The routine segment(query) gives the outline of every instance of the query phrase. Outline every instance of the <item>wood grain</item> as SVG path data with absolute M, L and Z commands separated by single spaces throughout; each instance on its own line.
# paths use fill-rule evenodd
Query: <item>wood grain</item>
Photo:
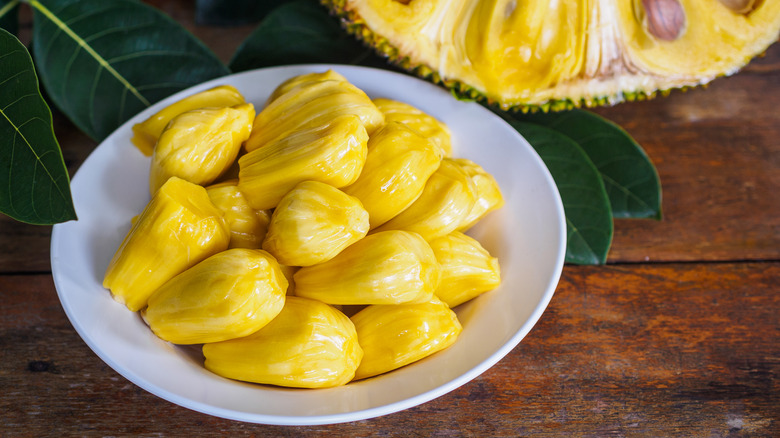
M 0 276 L 0 288 L 4 299 L 0 322 L 0 374 L 3 393 L 0 403 L 3 420 L 0 433 L 10 436 L 49 436 L 51 424 L 58 424 L 56 434 L 120 434 L 199 436 L 215 434 L 294 436 L 398 436 L 414 430 L 416 436 L 559 436 L 771 437 L 780 435 L 780 294 L 775 293 L 780 282 L 780 263 L 655 264 L 600 267 L 567 267 L 552 302 L 533 331 L 507 357 L 477 379 L 440 398 L 411 409 L 375 419 L 336 425 L 312 427 L 274 427 L 224 420 L 184 409 L 145 392 L 110 369 L 81 341 L 62 311 L 49 275 Z

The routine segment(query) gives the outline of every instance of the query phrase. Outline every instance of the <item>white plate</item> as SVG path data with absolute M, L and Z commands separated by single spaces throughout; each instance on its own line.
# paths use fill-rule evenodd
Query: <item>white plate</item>
M 554 293 L 563 265 L 566 241 L 564 213 L 557 189 L 544 164 L 527 142 L 509 125 L 478 104 L 457 101 L 448 92 L 422 80 L 383 70 L 337 65 L 308 65 L 262 69 L 220 78 L 183 91 L 143 111 L 114 132 L 88 158 L 72 180 L 72 194 L 79 219 L 53 227 L 51 257 L 53 277 L 63 308 L 78 333 L 95 353 L 118 373 L 147 391 L 186 408 L 216 416 L 248 422 L 287 425 L 307 425 L 345 422 L 380 416 L 421 404 L 455 389 L 487 370 L 516 346 L 538 320 Z M 149 198 L 148 182 L 149 161 L 130 142 L 131 126 L 186 95 L 222 84 L 233 85 L 259 109 L 276 86 L 290 76 L 329 69 L 336 70 L 372 97 L 386 97 L 404 101 L 444 121 L 452 130 L 455 155 L 474 160 L 497 178 L 507 204 L 485 219 L 470 232 L 501 262 L 503 282 L 500 287 L 456 309 L 464 329 L 454 346 L 420 362 L 385 375 L 336 388 L 311 390 L 287 389 L 243 383 L 222 378 L 204 370 L 198 351 L 169 344 L 155 337 L 138 315 L 114 301 L 101 283 L 111 257 L 128 230 L 131 218 L 142 210 Z

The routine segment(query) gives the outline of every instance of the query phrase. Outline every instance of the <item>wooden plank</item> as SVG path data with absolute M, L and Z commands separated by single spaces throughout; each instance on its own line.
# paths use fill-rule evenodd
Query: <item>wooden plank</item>
M 184 409 L 145 392 L 111 370 L 81 341 L 61 310 L 49 275 L 0 276 L 3 310 L 0 317 L 0 410 L 3 414 L 0 436 L 47 436 L 55 424 L 59 435 L 144 435 L 167 434 L 203 436 L 212 434 L 294 436 L 359 436 L 398 435 L 410 430 L 419 436 L 658 436 L 771 437 L 780 435 L 780 306 L 780 262 L 769 263 L 624 265 L 603 267 L 566 267 L 556 295 L 534 330 L 509 355 L 477 379 L 436 400 L 408 410 L 375 419 L 344 424 L 313 427 L 274 427 L 224 420 Z

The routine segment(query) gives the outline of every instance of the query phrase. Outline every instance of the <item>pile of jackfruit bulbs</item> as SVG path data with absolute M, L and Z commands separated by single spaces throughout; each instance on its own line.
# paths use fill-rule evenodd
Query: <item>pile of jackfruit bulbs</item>
M 219 86 L 182 99 L 133 127 L 133 143 L 151 159 L 149 182 L 151 200 L 138 216 L 110 262 L 103 283 L 115 300 L 140 313 L 155 335 L 166 341 L 182 345 L 202 344 L 205 368 L 221 376 L 248 382 L 300 388 L 331 387 L 389 372 L 435 353 L 453 344 L 463 328 L 452 308 L 496 288 L 501 281 L 498 260 L 464 232 L 504 202 L 497 181 L 474 161 L 452 157 L 450 131 L 444 123 L 408 104 L 384 98 L 372 99 L 341 75 L 332 70 L 295 76 L 279 85 L 259 112 L 232 86 Z

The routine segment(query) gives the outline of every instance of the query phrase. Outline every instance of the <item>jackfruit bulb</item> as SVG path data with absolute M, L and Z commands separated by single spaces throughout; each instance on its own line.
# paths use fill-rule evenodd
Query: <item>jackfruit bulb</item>
M 144 155 L 151 156 L 155 145 L 164 129 L 173 118 L 185 112 L 208 107 L 230 107 L 245 103 L 244 97 L 235 87 L 228 85 L 222 85 L 185 97 L 162 109 L 142 122 L 135 124 L 132 128 L 133 134 L 131 141 Z
M 174 118 L 163 131 L 154 149 L 151 162 L 150 179 L 150 190 L 153 194 L 169 177 L 175 176 L 200 185 L 210 184 L 234 163 L 243 142 L 249 137 L 255 112 L 253 104 L 242 104 L 234 107 L 216 108 L 205 108 L 186 112 Z
M 440 281 L 440 268 L 433 252 L 428 243 L 417 234 L 404 231 L 393 230 L 369 235 L 348 247 L 329 261 L 300 269 L 294 275 L 295 295 L 319 300 L 326 303 L 343 305 L 362 304 L 394 304 L 430 300 Z
M 308 180 L 323 182 L 338 188 L 351 184 L 358 178 L 366 160 L 368 136 L 364 127 L 356 115 L 343 115 L 332 119 L 320 125 L 294 132 L 289 135 L 281 137 L 262 147 L 251 151 L 239 158 L 239 178 L 238 186 L 251 206 L 258 210 L 274 208 L 286 193 L 293 189 L 298 183 Z
M 352 380 L 363 355 L 353 323 L 343 313 L 331 306 L 315 300 L 292 296 L 287 298 L 281 311 L 272 321 L 256 332 L 245 337 L 214 343 L 205 343 L 202 348 L 206 368 L 220 376 L 244 381 L 288 387 L 311 388 L 331 387 L 345 384 Z
M 442 158 L 442 149 L 415 131 L 398 122 L 390 122 L 368 140 L 368 151 L 363 171 L 354 183 L 344 188 L 344 192 L 359 199 L 369 214 L 371 228 L 375 228 L 391 219 L 410 205 L 420 196 L 428 179 L 438 168 Z
M 109 264 L 102 285 L 111 291 L 113 297 L 134 312 L 146 306 L 149 296 L 171 278 L 210 256 L 228 248 L 230 232 L 221 212 L 210 200 L 204 188 L 173 176 L 157 191 L 140 215 L 135 219 L 129 232 L 123 240 Z
M 462 327 L 455 313 L 446 304 L 434 298 L 428 301 L 419 303 L 368 306 L 351 317 L 355 327 L 360 345 L 365 354 L 356 372 L 355 379 L 362 379 L 385 373 L 409 364 L 431 355 L 448 347 L 454 343 L 462 331 Z
M 315 181 L 304 181 L 284 196 L 273 212 L 263 248 L 271 253 L 283 264 L 293 266 L 309 266 L 330 260 L 347 247 L 365 236 L 369 228 L 369 217 L 359 200 L 327 184 Z
M 178 344 L 196 344 L 221 341 L 246 336 L 260 329 L 278 315 L 284 304 L 287 286 L 287 281 L 277 261 L 265 251 L 253 249 L 235 248 L 218 253 L 184 271 L 165 283 L 150 296 L 147 307 L 143 313 L 144 319 L 157 336 L 167 341 Z
M 780 32 L 780 2 L 775 0 L 753 1 L 706 0 L 525 0 L 320 0 L 340 16 L 347 29 L 401 66 L 446 85 L 456 92 L 497 104 L 504 108 L 561 110 L 575 106 L 605 104 L 655 95 L 658 91 L 704 84 L 719 76 L 732 74 L 778 39 Z

